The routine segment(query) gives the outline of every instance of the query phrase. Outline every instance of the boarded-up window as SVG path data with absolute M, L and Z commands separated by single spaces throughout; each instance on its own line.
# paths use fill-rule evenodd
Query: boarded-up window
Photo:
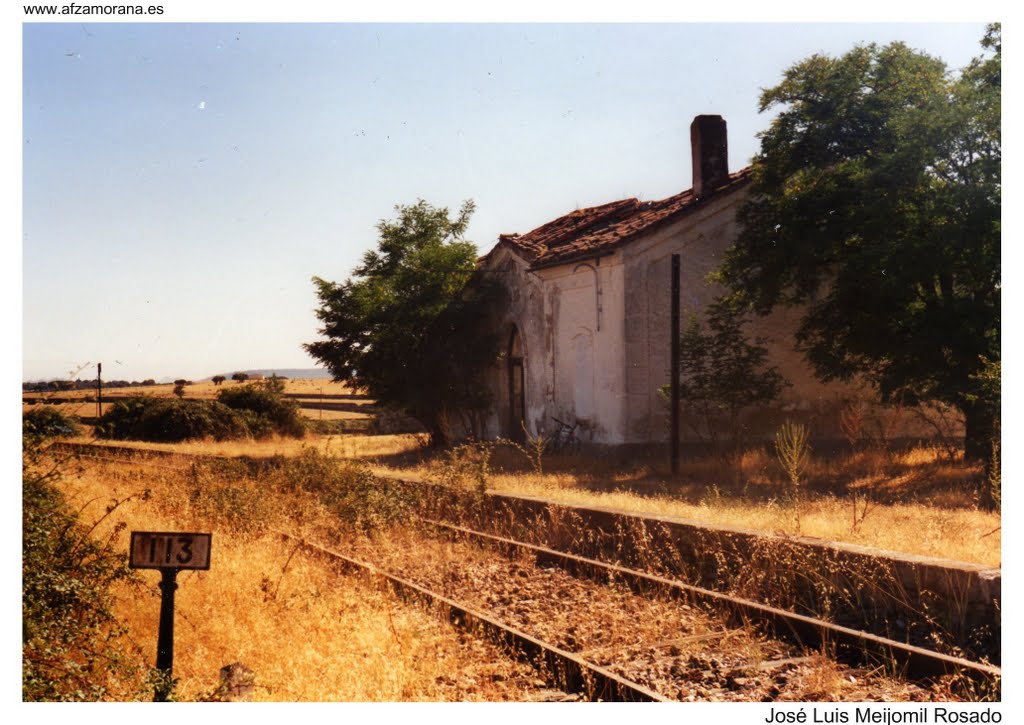
M 595 413 L 594 384 L 594 361 L 593 338 L 589 331 L 582 331 L 573 338 L 574 382 L 573 386 L 575 415 L 578 419 L 591 420 Z

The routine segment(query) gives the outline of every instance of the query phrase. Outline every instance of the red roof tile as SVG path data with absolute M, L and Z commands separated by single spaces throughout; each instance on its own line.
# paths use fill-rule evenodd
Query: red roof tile
M 705 202 L 742 187 L 749 181 L 750 168 L 730 174 L 728 183 L 717 188 L 714 195 L 703 200 L 694 199 L 692 188 L 661 201 L 641 202 L 634 198 L 617 201 L 599 206 L 576 210 L 524 234 L 501 235 L 498 242 L 507 244 L 531 261 L 531 268 L 545 267 L 568 262 L 612 250 L 658 227 L 702 206 Z

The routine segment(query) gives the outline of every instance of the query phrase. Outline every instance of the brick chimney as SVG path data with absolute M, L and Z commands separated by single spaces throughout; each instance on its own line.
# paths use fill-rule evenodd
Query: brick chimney
M 693 177 L 693 190 L 695 197 L 699 199 L 710 195 L 714 189 L 724 184 L 729 179 L 726 122 L 720 115 L 700 115 L 695 117 L 690 129 L 691 135 Z

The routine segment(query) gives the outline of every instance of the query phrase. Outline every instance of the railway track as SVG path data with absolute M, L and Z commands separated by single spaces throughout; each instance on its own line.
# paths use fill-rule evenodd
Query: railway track
M 949 698 L 948 689 L 928 689 L 939 680 L 915 681 L 893 674 L 894 665 L 854 667 L 825 656 L 823 647 L 808 648 L 763 633 L 742 616 L 724 616 L 678 599 L 655 595 L 649 585 L 640 594 L 619 575 L 609 580 L 606 567 L 594 561 L 597 582 L 577 576 L 581 560 L 574 560 L 575 575 L 552 563 L 552 552 L 502 543 L 513 555 L 485 550 L 463 530 L 430 526 L 446 534 L 432 541 L 415 532 L 390 541 L 379 540 L 359 546 L 347 541 L 344 553 L 282 533 L 304 549 L 353 573 L 363 573 L 389 585 L 399 596 L 434 607 L 453 624 L 470 628 L 534 665 L 553 686 L 587 700 L 668 701 L 787 701 L 813 699 L 908 701 Z M 942 674 L 964 675 L 973 663 L 945 661 Z M 998 670 L 974 671 L 975 680 L 998 681 Z M 812 683 L 831 678 L 840 684 L 837 690 L 822 690 Z M 461 541 L 447 539 L 454 532 Z
M 638 683 L 631 681 L 557 646 L 534 637 L 513 626 L 468 605 L 456 601 L 430 589 L 385 571 L 368 562 L 329 549 L 284 532 L 277 532 L 283 539 L 296 543 L 307 552 L 333 563 L 349 573 L 362 574 L 387 584 L 403 599 L 417 601 L 441 612 L 454 625 L 480 633 L 546 672 L 553 678 L 553 684 L 568 693 L 578 693 L 593 701 L 666 701 L 665 697 Z
M 686 605 L 721 612 L 727 621 L 744 628 L 753 623 L 763 626 L 774 637 L 794 643 L 798 649 L 780 653 L 772 660 L 787 667 L 806 658 L 807 651 L 832 652 L 844 663 L 881 665 L 907 682 L 930 681 L 946 676 L 961 677 L 998 691 L 1001 668 L 951 656 L 888 639 L 876 635 L 647 573 L 435 520 L 421 520 L 428 529 L 441 536 L 500 551 L 504 557 L 528 557 L 542 567 L 557 567 L 575 577 L 604 582 L 619 582 L 642 597 L 667 596 Z M 486 635 L 549 673 L 558 688 L 594 700 L 654 701 L 668 699 L 654 688 L 590 660 L 593 654 L 625 653 L 630 648 L 653 651 L 659 642 L 612 645 L 581 650 L 552 643 L 490 613 L 487 608 L 461 602 L 446 594 L 366 560 L 279 532 L 311 554 L 329 560 L 351 572 L 360 572 L 387 583 L 402 597 L 426 603 L 439 609 L 449 621 Z M 115 455 L 105 455 L 96 447 L 63 443 L 60 448 L 112 462 L 125 463 L 125 454 L 192 459 L 196 456 L 122 446 L 107 450 Z M 719 631 L 697 632 L 660 643 L 676 649 L 681 642 L 713 644 L 730 636 Z M 733 667 L 729 682 L 747 681 L 742 668 Z M 181 470 L 180 466 L 146 462 L 150 465 Z
M 909 680 L 921 680 L 959 673 L 982 683 L 1001 678 L 1001 668 L 947 655 L 858 630 L 648 573 L 466 528 L 445 522 L 421 519 L 424 524 L 443 532 L 509 551 L 526 552 L 536 556 L 538 562 L 559 566 L 574 574 L 602 581 L 621 581 L 637 592 L 655 592 L 719 610 L 744 624 L 753 623 L 769 626 L 773 633 L 810 649 L 832 648 L 842 660 L 863 664 L 884 663 L 896 667 Z

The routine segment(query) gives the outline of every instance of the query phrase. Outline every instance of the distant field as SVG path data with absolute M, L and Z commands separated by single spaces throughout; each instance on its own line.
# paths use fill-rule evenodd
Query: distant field
M 361 394 L 345 384 L 324 380 L 298 379 L 285 381 L 285 394 L 293 397 L 302 407 L 301 414 L 308 419 L 329 421 L 334 420 L 365 420 L 373 417 L 373 411 L 368 409 L 375 401 L 363 398 L 346 398 L 340 401 L 329 396 L 355 396 Z M 44 404 L 67 414 L 82 417 L 93 417 L 97 414 L 95 389 L 38 393 L 23 393 L 23 414 L 35 406 Z M 103 389 L 102 414 L 110 410 L 116 400 L 134 396 L 173 397 L 174 384 Z M 186 385 L 185 398 L 197 400 L 215 400 L 219 391 L 240 385 L 233 381 L 226 381 L 219 386 L 208 381 Z M 325 406 L 324 410 L 319 409 L 321 402 Z M 73 402 L 47 402 L 56 400 Z
M 284 380 L 286 394 L 297 395 L 314 399 L 322 395 L 353 395 L 359 393 L 347 384 L 325 380 L 299 379 L 293 380 Z M 160 384 L 162 385 L 113 388 L 103 387 L 103 396 L 120 397 L 143 395 L 158 397 L 173 397 L 174 384 Z M 197 382 L 186 387 L 186 397 L 197 399 L 214 399 L 218 391 L 224 388 L 241 384 L 228 380 L 218 386 L 209 381 Z M 42 392 L 23 392 L 23 400 L 44 400 L 52 398 L 79 398 L 84 399 L 95 398 L 96 390 L 81 390 Z
M 69 415 L 83 417 L 92 417 L 96 415 L 96 403 L 93 401 L 86 401 L 84 400 L 80 402 L 51 404 L 45 404 L 48 407 Z M 23 414 L 37 407 L 44 404 L 42 403 L 31 404 L 23 403 Z M 102 405 L 102 413 L 106 413 L 114 404 L 105 402 Z

